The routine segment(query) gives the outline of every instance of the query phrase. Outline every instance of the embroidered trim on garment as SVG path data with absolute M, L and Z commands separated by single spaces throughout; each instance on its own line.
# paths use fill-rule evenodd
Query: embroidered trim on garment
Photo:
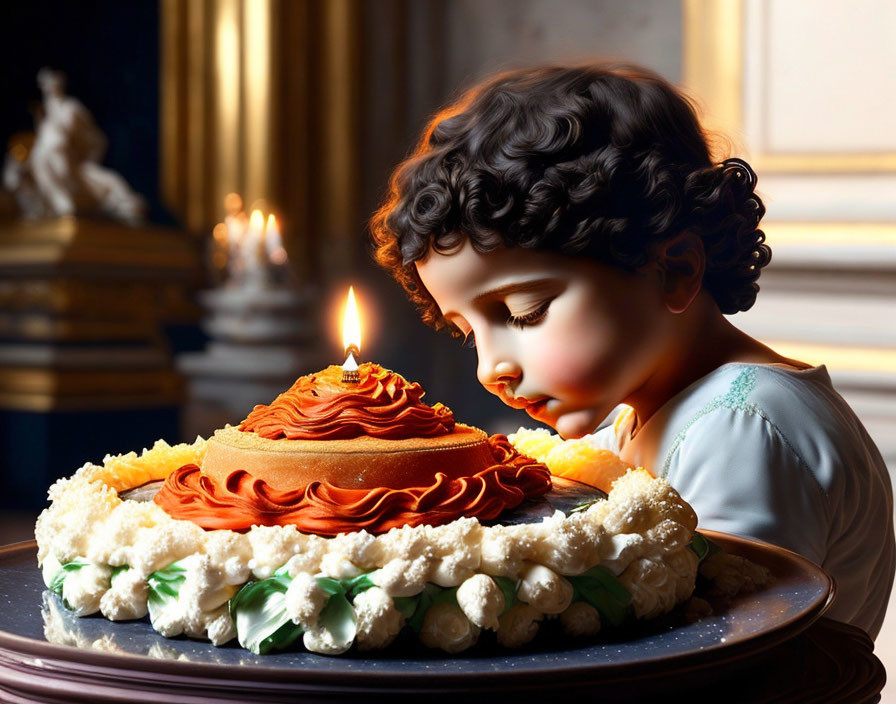
M 727 393 L 716 398 L 691 418 L 681 431 L 677 434 L 663 463 L 662 472 L 656 475 L 667 479 L 672 458 L 692 425 L 702 417 L 716 410 L 723 408 L 757 415 L 769 425 L 780 440 L 793 454 L 804 469 L 811 477 L 824 498 L 828 500 L 828 494 L 803 457 L 779 428 L 756 403 L 748 402 L 748 398 L 755 389 L 758 366 L 746 366 L 733 381 Z
M 670 468 L 671 460 L 690 428 L 696 421 L 714 411 L 723 408 L 740 411 L 751 414 L 757 414 L 777 429 L 774 425 L 761 411 L 755 403 L 749 403 L 748 399 L 756 384 L 756 374 L 757 370 L 755 366 L 750 366 L 743 369 L 733 381 L 727 393 L 719 396 L 709 402 L 706 406 L 693 416 L 676 436 L 664 460 L 662 469 L 658 476 L 666 478 Z

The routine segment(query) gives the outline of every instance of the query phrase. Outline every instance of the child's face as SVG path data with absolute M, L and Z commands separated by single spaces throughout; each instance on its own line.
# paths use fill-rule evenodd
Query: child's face
M 423 284 L 436 301 L 444 317 L 470 338 L 475 337 L 479 381 L 508 405 L 525 410 L 533 419 L 552 425 L 563 437 L 579 437 L 593 431 L 618 403 L 628 402 L 659 368 L 670 332 L 670 314 L 664 303 L 661 280 L 653 269 L 632 273 L 591 261 L 538 251 L 504 248 L 482 255 L 467 242 L 460 251 L 446 256 L 433 251 L 416 265 Z

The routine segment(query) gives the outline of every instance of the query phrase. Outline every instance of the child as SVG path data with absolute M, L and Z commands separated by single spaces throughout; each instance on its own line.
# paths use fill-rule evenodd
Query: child
M 723 315 L 748 309 L 756 299 L 758 276 L 772 255 L 758 224 L 764 212 L 751 167 L 737 158 L 714 164 L 693 108 L 670 84 L 649 71 L 632 66 L 538 67 L 499 75 L 471 91 L 431 121 L 416 152 L 395 170 L 389 199 L 371 222 L 378 261 L 398 279 L 430 325 L 447 328 L 477 348 L 479 382 L 509 405 L 573 438 L 592 433 L 619 403 L 631 407 L 614 423 L 609 449 L 667 479 L 693 505 L 703 527 L 760 539 L 791 549 L 823 566 L 837 581 L 838 597 L 828 616 L 858 625 L 875 638 L 883 620 L 894 575 L 893 503 L 890 482 L 882 457 L 850 408 L 833 389 L 826 369 L 785 358 L 732 326 Z

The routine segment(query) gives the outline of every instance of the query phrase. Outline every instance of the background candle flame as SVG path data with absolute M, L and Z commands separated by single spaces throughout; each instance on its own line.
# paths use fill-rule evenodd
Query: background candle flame
M 353 287 L 350 287 L 344 311 L 342 328 L 343 334 L 343 349 L 348 350 L 350 346 L 355 346 L 359 351 L 361 348 L 361 330 L 359 313 L 354 294 Z
M 282 238 L 277 221 L 273 214 L 269 214 L 266 221 L 265 230 L 265 237 L 264 244 L 268 257 L 273 264 L 280 265 L 285 264 L 288 258 L 287 253 L 283 245 Z
M 263 232 L 265 222 L 263 213 L 257 209 L 251 212 L 249 226 L 253 236 L 260 240 Z

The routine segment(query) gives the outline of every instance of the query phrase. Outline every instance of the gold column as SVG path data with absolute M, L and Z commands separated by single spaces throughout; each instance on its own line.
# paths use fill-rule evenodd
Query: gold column
M 244 199 L 250 204 L 259 199 L 271 198 L 274 185 L 270 169 L 275 159 L 273 149 L 276 141 L 272 133 L 273 122 L 271 118 L 276 108 L 271 99 L 274 93 L 288 87 L 276 85 L 272 67 L 276 57 L 272 56 L 273 42 L 272 12 L 274 8 L 274 0 L 252 0 L 242 2 L 242 80 L 240 85 L 242 94 L 241 113 L 243 122 L 242 149 L 244 157 L 243 178 Z
M 160 61 L 160 146 L 162 167 L 160 177 L 163 198 L 172 209 L 184 213 L 186 204 L 185 194 L 187 181 L 185 169 L 186 161 L 183 156 L 186 152 L 187 136 L 186 127 L 188 123 L 186 112 L 187 84 L 185 73 L 187 63 L 186 52 L 186 42 L 180 38 L 186 23 L 186 5 L 178 0 L 161 0 Z
M 739 136 L 743 120 L 742 93 L 742 54 L 743 50 L 742 25 L 743 6 L 741 0 L 683 0 L 683 59 L 684 85 L 701 107 L 705 126 L 730 138 Z
M 358 130 L 356 90 L 358 30 L 354 14 L 357 10 L 356 3 L 351 0 L 332 0 L 324 3 L 322 20 L 323 27 L 322 78 L 320 94 L 323 108 L 321 112 L 322 153 L 317 156 L 322 169 L 323 210 L 320 214 L 319 235 L 329 245 L 323 251 L 328 269 L 337 271 L 352 260 L 354 253 L 354 235 L 358 228 L 358 170 L 356 166 L 358 154 L 357 134 Z
M 199 235 L 206 234 L 223 215 L 223 198 L 229 192 L 239 192 L 247 206 L 262 198 L 266 208 L 278 214 L 293 264 L 301 275 L 340 273 L 362 250 L 363 219 L 359 211 L 358 97 L 360 90 L 359 51 L 361 8 L 359 0 L 161 0 L 162 185 L 167 204 Z
M 221 208 L 221 195 L 242 190 L 241 175 L 241 126 L 240 122 L 242 70 L 240 58 L 241 52 L 241 10 L 239 0 L 218 0 L 214 14 L 215 71 L 212 78 L 214 101 L 212 108 L 212 118 L 214 122 L 217 167 L 211 174 L 213 181 L 212 213 L 203 214 L 201 219 L 191 225 L 198 228 L 204 226 L 208 217 Z

